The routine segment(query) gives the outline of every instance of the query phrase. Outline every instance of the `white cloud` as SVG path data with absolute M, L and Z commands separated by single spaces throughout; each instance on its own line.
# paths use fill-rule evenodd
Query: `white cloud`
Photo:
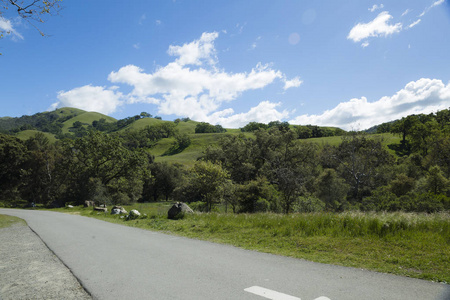
M 444 3 L 446 1 L 444 0 L 438 0 L 434 2 L 432 2 L 434 3 L 430 6 L 426 8 L 425 9 L 419 16 L 419 17 L 423 17 L 427 12 L 428 14 L 428 11 L 434 7 L 438 6 Z
M 107 114 L 115 112 L 120 105 L 136 103 L 145 103 L 157 105 L 159 114 L 185 116 L 199 121 L 224 122 L 236 122 L 240 118 L 248 116 L 258 121 L 263 121 L 272 118 L 281 119 L 289 114 L 285 111 L 279 112 L 274 108 L 279 105 L 268 102 L 263 102 L 245 114 L 233 115 L 233 109 L 218 111 L 223 104 L 234 100 L 246 91 L 264 88 L 278 80 L 284 84 L 284 90 L 293 87 L 298 87 L 303 82 L 297 77 L 287 81 L 286 76 L 280 71 L 272 69 L 270 65 L 258 63 L 255 67 L 247 72 L 233 73 L 215 68 L 218 62 L 214 41 L 218 36 L 217 32 L 203 34 L 199 39 L 181 46 L 169 46 L 168 55 L 176 56 L 174 60 L 166 65 L 158 68 L 152 72 L 146 72 L 136 65 L 127 65 L 109 74 L 108 80 L 115 85 L 108 88 L 89 85 L 58 93 L 58 102 L 54 103 L 51 108 L 70 106 L 92 111 L 97 111 Z M 119 92 L 118 84 L 124 84 L 132 87 L 132 91 L 125 95 Z M 268 109 L 265 113 L 262 108 Z
M 442 4 L 446 1 L 444 0 L 437 0 L 439 1 L 435 1 L 431 6 L 432 7 L 434 7 Z
M 22 35 L 14 29 L 14 28 L 10 20 L 4 18 L 0 16 L 0 32 L 4 33 L 11 34 L 13 39 L 18 39 L 22 40 L 24 39 Z
M 157 20 L 156 19 L 155 24 L 159 26 L 160 25 L 162 24 L 161 20 Z
M 258 40 L 259 41 L 263 38 L 260 36 L 258 36 L 254 42 L 252 44 L 249 50 L 253 50 L 257 48 L 258 44 Z
M 283 89 L 286 90 L 293 87 L 298 87 L 304 82 L 298 77 L 296 77 L 290 80 L 284 79 L 284 84 L 285 82 Z
M 419 19 L 409 25 L 409 26 L 407 27 L 412 28 L 421 22 L 421 19 Z
M 133 47 L 136 49 L 140 49 L 140 43 L 135 43 L 137 44 L 133 44 Z
M 364 41 L 361 45 L 361 47 L 365 48 L 370 45 L 368 41 Z
M 401 17 L 405 16 L 406 15 L 410 12 L 412 11 L 410 9 L 406 9 L 402 14 Z
M 386 37 L 393 34 L 401 31 L 402 27 L 402 23 L 390 24 L 388 23 L 392 18 L 388 11 L 384 11 L 379 14 L 375 19 L 368 23 L 359 23 L 352 28 L 347 37 L 355 42 L 359 42 L 369 37 Z
M 374 12 L 376 10 L 381 9 L 385 6 L 383 4 L 377 5 L 376 4 L 374 5 L 370 8 L 368 10 L 372 12 Z
M 273 69 L 268 65 L 258 64 L 250 72 L 232 73 L 217 69 L 214 65 L 218 62 L 214 41 L 218 36 L 217 32 L 203 33 L 200 39 L 180 46 L 170 46 L 168 51 L 170 55 L 177 56 L 176 60 L 148 74 L 142 69 L 134 65 L 124 66 L 116 72 L 111 72 L 108 77 L 111 82 L 130 85 L 134 88 L 126 98 L 129 103 L 141 102 L 158 104 L 159 114 L 172 114 L 189 117 L 201 121 L 208 120 L 210 115 L 217 111 L 224 102 L 232 101 L 239 97 L 243 92 L 263 88 L 278 79 L 284 83 L 284 88 L 297 87 L 302 83 L 298 77 L 286 81 L 286 76 L 281 72 Z
M 352 99 L 347 102 L 343 102 L 334 108 L 326 111 L 320 115 L 301 115 L 290 121 L 290 123 L 297 124 L 308 124 L 332 126 L 336 126 L 347 130 L 354 129 L 366 129 L 378 124 L 394 120 L 411 114 L 430 113 L 450 107 L 450 82 L 446 86 L 441 80 L 433 79 L 424 78 L 408 83 L 405 87 L 392 96 L 386 96 L 374 102 L 370 102 L 364 97 Z
M 217 60 L 215 53 L 214 40 L 220 35 L 216 32 L 208 33 L 206 32 L 202 34 L 200 39 L 184 45 L 182 46 L 170 46 L 168 52 L 169 55 L 175 56 L 179 56 L 176 62 L 182 66 L 191 64 L 194 65 L 202 65 L 202 61 L 205 60 L 211 65 L 215 64 Z
M 233 109 L 228 109 L 214 113 L 207 117 L 205 121 L 214 124 L 220 124 L 227 128 L 237 128 L 242 127 L 251 122 L 256 122 L 267 123 L 273 121 L 286 119 L 290 114 L 290 112 L 286 110 L 280 112 L 276 108 L 282 104 L 280 103 L 275 103 L 267 101 L 261 101 L 257 106 L 252 108 L 246 113 L 232 114 L 234 113 Z
M 54 109 L 58 107 L 73 107 L 89 111 L 99 112 L 105 114 L 109 114 L 115 111 L 123 102 L 121 101 L 122 93 L 113 91 L 117 88 L 113 86 L 109 89 L 99 86 L 86 85 L 81 87 L 75 88 L 69 91 L 60 91 L 57 97 L 59 101 L 51 105 L 51 109 Z

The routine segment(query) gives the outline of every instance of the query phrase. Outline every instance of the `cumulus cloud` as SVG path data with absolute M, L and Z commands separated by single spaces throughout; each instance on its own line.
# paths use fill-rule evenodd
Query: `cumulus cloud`
M 217 61 L 216 53 L 214 45 L 214 41 L 218 36 L 217 32 L 208 33 L 206 32 L 202 34 L 200 39 L 184 45 L 182 46 L 170 46 L 168 52 L 169 55 L 178 56 L 180 57 L 176 60 L 176 63 L 182 66 L 191 64 L 194 65 L 202 65 L 203 61 L 206 61 L 209 65 L 214 65 Z
M 116 86 L 109 89 L 99 86 L 86 85 L 81 87 L 75 88 L 69 91 L 60 91 L 57 97 L 59 101 L 51 105 L 51 110 L 60 107 L 73 107 L 89 111 L 99 112 L 105 114 L 109 114 L 115 111 L 124 102 L 121 100 L 122 94 L 116 91 Z
M 158 104 L 159 114 L 172 114 L 189 117 L 200 121 L 209 120 L 211 115 L 216 112 L 224 102 L 233 101 L 244 92 L 263 88 L 278 79 L 284 82 L 284 89 L 298 86 L 303 82 L 297 77 L 288 81 L 281 71 L 272 69 L 270 65 L 258 63 L 255 67 L 248 72 L 234 73 L 218 70 L 215 66 L 218 62 L 214 41 L 220 35 L 216 32 L 211 33 L 203 33 L 199 39 L 181 46 L 169 46 L 168 54 L 176 57 L 174 61 L 149 73 L 135 65 L 128 65 L 110 73 L 107 79 L 113 83 L 125 84 L 134 88 L 127 96 L 128 102 L 142 102 Z
M 24 39 L 22 35 L 18 32 L 14 28 L 11 21 L 0 16 L 0 32 L 3 33 L 11 34 L 13 39 L 18 39 L 22 40 Z
M 419 15 L 419 19 L 418 19 L 407 26 L 403 27 L 403 24 L 400 22 L 394 24 L 390 23 L 393 18 L 390 14 L 386 11 L 381 12 L 375 19 L 367 23 L 359 23 L 352 28 L 348 34 L 347 38 L 355 42 L 362 42 L 361 46 L 364 48 L 369 46 L 368 38 L 373 37 L 386 37 L 395 33 L 399 33 L 403 30 L 407 30 L 413 28 L 421 22 L 421 18 L 431 9 L 444 3 L 446 0 L 438 0 L 433 2 L 430 6 L 426 7 L 423 12 Z M 372 12 L 376 10 L 384 7 L 382 3 L 379 5 L 374 5 L 368 10 Z M 400 15 L 403 17 L 408 14 L 412 10 L 407 9 Z
M 246 116 L 246 114 L 233 115 L 234 111 L 229 109 L 219 111 L 223 104 L 236 99 L 244 92 L 263 88 L 277 81 L 284 83 L 284 90 L 299 86 L 302 82 L 298 77 L 288 80 L 283 72 L 273 69 L 270 65 L 258 63 L 255 67 L 246 72 L 234 73 L 219 69 L 215 66 L 218 62 L 214 42 L 219 36 L 218 32 L 205 33 L 198 39 L 180 46 L 170 46 L 167 53 L 176 58 L 165 66 L 161 66 L 152 72 L 147 72 L 143 69 L 135 65 L 128 65 L 110 73 L 108 79 L 115 86 L 108 89 L 90 85 L 73 89 L 67 92 L 63 91 L 58 94 L 58 101 L 52 107 L 70 106 L 107 113 L 113 113 L 121 104 L 144 103 L 157 105 L 159 114 L 184 116 L 200 121 L 210 121 L 216 124 L 216 118 L 221 121 L 237 124 L 237 120 Z M 250 110 L 247 114 L 259 121 L 274 118 L 281 119 L 288 112 L 279 112 L 274 108 L 280 104 L 272 104 L 268 102 L 263 102 L 255 108 Z M 124 95 L 117 90 L 120 84 L 131 86 L 131 91 Z M 266 115 L 260 110 L 267 108 Z
M 389 21 L 393 18 L 387 11 L 382 11 L 376 18 L 370 22 L 366 23 L 359 23 L 352 28 L 347 37 L 347 39 L 353 40 L 355 42 L 359 42 L 369 37 L 386 37 L 393 34 L 401 31 L 402 27 L 402 23 L 390 24 L 389 25 Z
M 450 82 L 446 86 L 441 80 L 433 79 L 424 78 L 408 83 L 405 87 L 392 96 L 386 96 L 374 102 L 370 102 L 364 97 L 352 99 L 346 102 L 342 102 L 334 108 L 319 115 L 301 115 L 290 121 L 292 124 L 309 124 L 335 126 L 348 130 L 355 129 L 366 129 L 378 124 L 398 119 L 411 114 L 429 113 L 450 107 Z
M 374 5 L 370 8 L 368 10 L 372 12 L 374 12 L 376 10 L 384 8 L 384 5 L 383 4 L 377 5 L 376 4 Z
M 298 87 L 304 82 L 298 77 L 296 77 L 290 80 L 285 79 L 284 82 L 285 83 L 283 89 L 286 90 L 293 87 Z
M 255 122 L 268 123 L 272 121 L 280 120 L 285 119 L 292 113 L 286 110 L 280 111 L 276 108 L 282 104 L 280 103 L 275 103 L 268 101 L 261 101 L 257 106 L 252 108 L 247 112 L 243 113 L 235 114 L 233 109 L 228 109 L 211 114 L 206 120 L 207 121 L 214 124 L 218 123 L 225 127 L 230 128 L 237 128 L 242 127 L 251 122 Z

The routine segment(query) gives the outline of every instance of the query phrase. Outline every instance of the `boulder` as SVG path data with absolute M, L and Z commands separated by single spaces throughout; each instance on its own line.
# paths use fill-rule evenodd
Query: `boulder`
M 123 207 L 119 206 L 114 206 L 111 210 L 111 214 L 126 214 L 127 212 Z
M 93 207 L 94 211 L 99 211 L 107 213 L 105 212 L 107 212 L 107 208 L 101 207 L 94 207 L 94 209 Z
M 93 207 L 95 206 L 94 201 L 90 201 L 86 200 L 84 203 L 84 207 Z
M 75 206 L 69 205 L 67 205 L 67 208 L 73 208 Z
M 131 210 L 129 214 L 127 216 L 127 220 L 132 220 L 136 219 L 141 216 L 140 212 L 136 210 Z
M 177 202 L 169 209 L 168 214 L 168 218 L 176 220 L 177 219 L 183 218 L 186 213 L 193 213 L 193 210 L 186 204 L 181 202 Z

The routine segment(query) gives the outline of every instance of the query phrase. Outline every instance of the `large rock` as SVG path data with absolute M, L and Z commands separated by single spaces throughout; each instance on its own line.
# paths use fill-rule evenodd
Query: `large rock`
M 111 214 L 126 214 L 127 212 L 123 207 L 119 206 L 114 206 L 111 210 Z
M 86 200 L 84 203 L 84 207 L 93 207 L 95 206 L 94 201 L 90 201 Z
M 133 220 L 138 218 L 142 215 L 141 214 L 139 211 L 135 210 L 131 210 L 129 214 L 127 216 L 127 220 Z
M 168 218 L 176 220 L 177 219 L 183 218 L 186 213 L 193 213 L 193 210 L 186 204 L 181 202 L 177 202 L 169 209 L 168 214 Z

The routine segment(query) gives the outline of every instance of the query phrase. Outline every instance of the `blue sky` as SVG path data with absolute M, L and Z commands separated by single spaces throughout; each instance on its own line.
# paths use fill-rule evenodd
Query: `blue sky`
M 414 113 L 428 113 L 450 107 L 450 0 L 396 1 L 189 1 L 185 0 L 147 1 L 80 1 L 62 1 L 63 8 L 57 16 L 46 18 L 46 22 L 37 26 L 49 36 L 43 37 L 29 24 L 16 18 L 12 10 L 3 13 L 0 19 L 0 30 L 9 31 L 0 42 L 0 116 L 22 116 L 66 106 L 105 113 L 118 119 L 145 111 L 168 120 L 184 117 L 232 128 L 242 127 L 250 121 L 267 122 L 275 120 L 287 121 L 293 124 L 311 124 L 360 130 Z

